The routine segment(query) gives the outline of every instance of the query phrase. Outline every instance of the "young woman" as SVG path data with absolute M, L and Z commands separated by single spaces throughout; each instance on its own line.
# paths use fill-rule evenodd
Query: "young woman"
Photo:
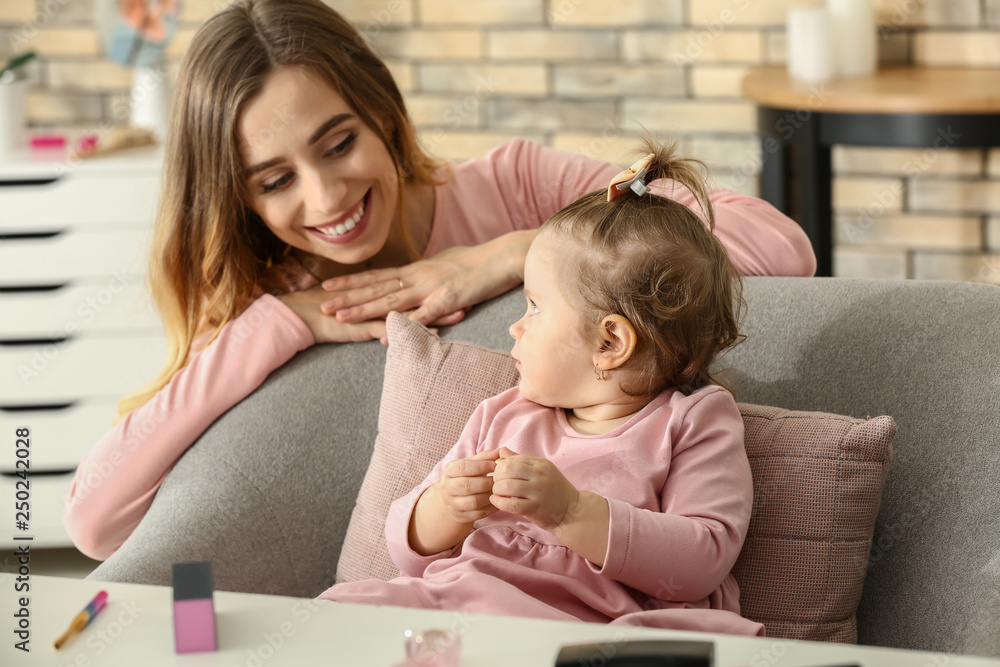
M 401 95 L 388 70 L 349 23 L 319 0 L 238 0 L 204 23 L 186 52 L 175 91 L 150 271 L 151 291 L 164 322 L 169 352 L 163 371 L 148 387 L 120 402 L 120 422 L 97 443 L 78 468 L 64 516 L 68 532 L 82 553 L 104 560 L 133 532 L 174 463 L 214 420 L 257 388 L 271 372 L 314 343 L 377 340 L 385 335 L 384 316 L 391 310 L 404 311 L 421 323 L 441 326 L 459 322 L 468 308 L 520 284 L 526 252 L 541 222 L 582 194 L 600 186 L 619 170 L 615 166 L 515 139 L 474 161 L 452 166 L 435 160 L 420 150 Z M 807 238 L 798 225 L 761 200 L 726 191 L 714 191 L 716 233 L 743 274 L 812 275 L 816 262 Z M 692 194 L 680 187 L 673 197 L 699 211 Z

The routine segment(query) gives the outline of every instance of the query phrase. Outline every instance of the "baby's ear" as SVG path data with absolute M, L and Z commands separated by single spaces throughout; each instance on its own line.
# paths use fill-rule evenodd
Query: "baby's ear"
M 625 363 L 634 352 L 637 342 L 637 335 L 635 329 L 629 320 L 623 316 L 615 314 L 606 316 L 601 322 L 599 329 L 601 338 L 599 349 L 594 359 L 595 365 L 598 369 L 610 370 L 618 367 Z

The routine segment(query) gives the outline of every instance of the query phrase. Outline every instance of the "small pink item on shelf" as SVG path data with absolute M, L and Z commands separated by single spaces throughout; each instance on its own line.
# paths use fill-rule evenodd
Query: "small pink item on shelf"
M 146 128 L 138 128 L 125 126 L 116 128 L 100 135 L 90 134 L 82 136 L 78 141 L 75 151 L 71 151 L 70 157 L 74 159 L 101 156 L 127 149 L 132 148 L 156 145 L 157 143 L 152 131 Z
M 404 634 L 407 659 L 397 667 L 458 667 L 461 657 L 461 638 L 459 634 L 453 631 L 437 629 L 418 631 L 407 629 Z
M 98 136 L 93 134 L 88 134 L 80 137 L 77 143 L 77 153 L 84 154 L 91 152 L 96 148 L 98 141 Z
M 61 134 L 36 134 L 31 137 L 30 142 L 30 146 L 34 149 L 40 149 L 63 148 L 66 144 L 66 136 Z

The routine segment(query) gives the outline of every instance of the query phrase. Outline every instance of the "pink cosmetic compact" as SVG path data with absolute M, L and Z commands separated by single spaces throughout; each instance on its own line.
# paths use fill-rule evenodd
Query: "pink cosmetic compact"
M 184 653 L 215 651 L 218 647 L 216 623 L 213 595 L 213 582 L 212 565 L 210 561 L 201 562 L 174 563 L 172 567 L 175 650 L 177 654 Z

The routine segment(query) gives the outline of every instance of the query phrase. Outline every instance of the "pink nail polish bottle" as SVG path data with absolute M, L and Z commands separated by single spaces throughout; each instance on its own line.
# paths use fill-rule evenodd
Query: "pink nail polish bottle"
M 213 595 L 213 582 L 212 565 L 210 561 L 201 562 L 174 563 L 172 567 L 175 647 L 176 654 L 185 653 L 215 651 L 218 647 Z

